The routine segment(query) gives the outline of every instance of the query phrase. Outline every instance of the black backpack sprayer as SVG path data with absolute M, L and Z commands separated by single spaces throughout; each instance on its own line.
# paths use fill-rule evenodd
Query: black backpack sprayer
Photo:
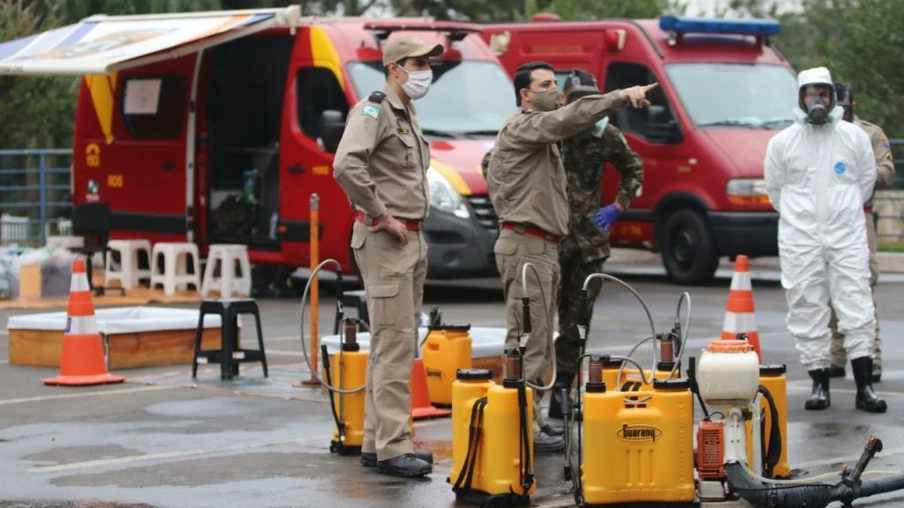
M 697 370 L 695 357 L 690 358 L 686 378 L 676 377 L 686 348 L 691 311 L 690 294 L 682 293 L 674 326 L 669 333 L 657 335 L 651 313 L 640 295 L 628 284 L 607 274 L 592 274 L 585 281 L 581 295 L 578 326 L 582 344 L 573 407 L 563 407 L 567 441 L 565 481 L 571 481 L 577 506 L 722 507 L 773 508 L 821 508 L 837 500 L 848 505 L 855 499 L 904 488 L 904 472 L 864 472 L 865 467 L 883 445 L 875 436 L 869 439 L 858 463 L 850 470 L 803 479 L 787 479 L 786 409 L 785 366 L 762 365 L 744 333 L 734 339 L 713 341 L 703 350 Z M 596 278 L 610 279 L 629 289 L 640 301 L 650 322 L 652 335 L 637 343 L 627 357 L 586 353 L 589 282 Z M 653 364 L 648 376 L 632 356 L 639 346 L 653 339 L 660 344 L 653 347 Z M 577 433 L 580 474 L 574 473 L 571 457 L 573 424 L 581 422 Z M 694 448 L 694 399 L 695 394 L 705 416 L 698 424 Z M 581 397 L 581 363 L 588 357 L 588 380 Z M 680 326 L 681 303 L 687 301 L 688 310 L 684 328 Z M 639 373 L 639 382 L 622 376 Z M 625 369 L 626 363 L 634 366 L 637 370 Z
M 522 345 L 504 350 L 504 378 L 501 386 L 492 382 L 490 370 L 480 369 L 458 370 L 452 389 L 453 449 L 453 465 L 448 479 L 457 500 L 479 506 L 496 508 L 522 506 L 530 506 L 530 497 L 536 490 L 533 462 L 533 390 L 546 391 L 552 388 L 556 376 L 552 329 L 553 315 L 548 317 L 550 346 L 552 350 L 553 380 L 546 386 L 538 386 L 525 379 L 523 361 L 526 348 Z M 527 289 L 527 269 L 531 267 L 538 282 L 545 309 L 549 309 L 540 277 L 533 265 L 526 263 L 522 266 L 523 329 L 520 342 L 524 345 L 531 332 L 530 300 Z

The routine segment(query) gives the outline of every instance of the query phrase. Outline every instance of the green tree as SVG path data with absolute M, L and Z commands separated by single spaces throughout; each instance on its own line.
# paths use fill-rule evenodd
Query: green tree
M 545 6 L 534 0 L 525 0 L 524 9 L 514 15 L 518 21 L 527 21 L 534 15 L 541 12 L 555 13 L 565 21 L 586 21 L 610 18 L 647 19 L 659 17 L 664 14 L 684 14 L 687 9 L 687 3 L 679 0 L 553 0 Z
M 491 1 L 483 0 L 392 0 L 392 5 L 397 15 L 402 16 L 421 16 L 426 15 L 443 20 L 454 19 L 485 23 L 490 22 L 506 22 L 512 20 L 513 13 L 523 4 L 523 0 L 495 0 Z M 549 2 L 544 0 L 544 4 Z
M 20 148 L 70 146 L 71 138 L 71 120 L 74 114 L 75 94 L 78 88 L 78 78 L 37 76 L 2 76 L 0 80 L 0 123 L 0 146 L 7 148 Z M 23 0 L 0 0 L 0 32 L 6 41 L 28 36 L 62 25 L 58 4 L 42 11 L 35 5 Z

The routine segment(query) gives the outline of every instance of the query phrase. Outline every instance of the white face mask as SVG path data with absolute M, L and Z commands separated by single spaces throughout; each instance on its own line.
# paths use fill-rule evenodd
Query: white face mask
M 416 100 L 425 96 L 432 83 L 433 77 L 432 70 L 418 71 L 414 71 L 410 72 L 402 67 L 399 68 L 403 70 L 409 75 L 407 82 L 401 84 L 402 88 L 411 100 Z

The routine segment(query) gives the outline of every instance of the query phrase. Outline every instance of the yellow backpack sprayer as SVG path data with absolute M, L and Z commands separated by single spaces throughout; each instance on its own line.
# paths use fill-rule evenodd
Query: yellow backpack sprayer
M 880 440 L 871 437 L 855 469 L 798 480 L 778 478 L 789 474 L 786 457 L 786 396 L 784 366 L 760 365 L 758 356 L 743 333 L 734 340 L 715 340 L 704 349 L 697 372 L 694 356 L 689 359 L 688 378 L 673 378 L 686 347 L 690 313 L 690 297 L 686 293 L 688 317 L 682 334 L 677 317 L 669 340 L 679 344 L 673 367 L 659 378 L 652 369 L 648 376 L 632 358 L 584 353 L 587 325 L 578 326 L 583 344 L 579 362 L 589 356 L 589 377 L 583 398 L 574 397 L 575 419 L 569 407 L 563 411 L 568 429 L 578 419 L 586 429 L 586 442 L 581 446 L 582 432 L 578 431 L 578 446 L 581 475 L 572 474 L 570 452 L 567 456 L 566 479 L 572 481 L 577 506 L 620 506 L 637 503 L 660 507 L 676 506 L 770 508 L 822 508 L 836 500 L 847 504 L 857 498 L 904 489 L 904 473 L 863 472 L 871 457 L 883 447 Z M 628 288 L 641 302 L 653 327 L 653 320 L 643 299 L 627 284 L 606 274 L 593 274 L 584 283 L 579 323 L 586 323 L 586 288 L 593 277 L 606 277 Z M 608 383 L 621 381 L 626 362 L 635 366 L 641 377 L 640 389 L 626 383 L 612 388 Z M 705 415 L 697 428 L 696 451 L 693 442 L 693 399 L 695 394 Z M 661 344 L 653 349 L 653 366 L 663 367 L 670 362 L 657 359 L 657 354 L 669 349 Z M 570 432 L 565 432 L 571 451 Z M 581 369 L 577 369 L 579 392 Z M 862 479 L 867 475 L 881 478 Z
M 441 317 L 438 310 L 434 309 L 425 339 L 422 343 L 422 357 L 425 369 L 428 391 L 431 403 L 438 406 L 450 406 L 453 401 L 452 389 L 457 370 L 467 370 L 472 368 L 472 339 L 469 333 L 470 325 L 450 325 L 441 323 Z
M 552 388 L 553 381 L 546 386 L 537 386 L 525 380 L 523 373 L 524 346 L 505 349 L 503 385 L 493 383 L 489 370 L 479 369 L 459 370 L 452 386 L 453 464 L 448 480 L 458 501 L 485 507 L 530 506 L 530 496 L 536 492 L 533 464 L 533 390 L 545 391 Z M 530 263 L 525 263 L 522 268 L 523 329 L 521 339 L 522 344 L 531 333 L 530 300 L 527 290 L 527 267 L 531 268 L 537 277 L 544 304 L 544 309 L 548 309 L 539 275 Z M 553 352 L 552 365 L 555 366 L 551 316 L 549 316 L 549 342 Z
M 593 274 L 585 280 L 579 310 L 579 335 L 583 343 L 578 366 L 589 356 L 589 377 L 583 397 L 574 396 L 575 419 L 570 408 L 564 408 L 567 444 L 565 476 L 573 485 L 577 505 L 623 505 L 627 503 L 652 503 L 656 506 L 686 505 L 696 500 L 693 448 L 693 397 L 689 380 L 677 377 L 680 367 L 680 359 L 686 343 L 687 324 L 682 335 L 678 318 L 672 331 L 662 335 L 656 333 L 654 321 L 647 305 L 633 288 L 617 278 L 604 274 Z M 617 282 L 633 293 L 643 306 L 650 324 L 651 335 L 636 344 L 628 356 L 622 357 L 585 353 L 587 323 L 587 287 L 594 278 L 605 278 Z M 576 419 L 582 422 L 578 432 L 578 451 L 581 473 L 573 474 L 571 460 L 571 428 Z M 640 346 L 651 341 L 653 351 L 651 368 L 646 372 L 631 356 Z M 582 368 L 577 368 L 577 388 L 580 393 Z M 679 303 L 679 313 L 684 298 L 690 306 L 690 297 L 685 293 Z M 626 364 L 632 364 L 637 370 L 625 370 Z M 640 379 L 632 380 L 625 374 L 633 374 Z
M 355 455 L 360 454 L 363 441 L 364 405 L 368 351 L 362 351 L 356 340 L 356 334 L 358 325 L 367 326 L 362 320 L 344 317 L 342 291 L 342 274 L 339 262 L 329 259 L 324 261 L 313 270 L 302 296 L 301 331 L 302 352 L 313 377 L 330 391 L 330 406 L 336 425 L 330 445 L 330 451 L 342 455 Z M 340 348 L 331 359 L 325 344 L 321 344 L 321 353 L 326 380 L 322 379 L 308 357 L 304 339 L 305 333 L 304 321 L 306 304 L 311 285 L 319 272 L 326 264 L 334 264 L 336 268 L 336 298 L 337 302 L 335 331 L 340 336 Z M 339 387 L 332 384 L 332 372 L 338 373 Z
M 302 351 L 313 378 L 330 391 L 330 407 L 336 425 L 330 445 L 330 451 L 342 455 L 360 455 L 364 437 L 365 395 L 367 367 L 369 352 L 361 349 L 356 337 L 359 325 L 369 332 L 368 324 L 357 318 L 344 317 L 342 287 L 342 274 L 339 263 L 332 259 L 327 259 L 318 265 L 312 272 L 302 296 L 301 331 Z M 330 358 L 326 344 L 320 344 L 321 357 L 326 380 L 322 379 L 308 357 L 304 339 L 305 332 L 304 321 L 307 298 L 313 281 L 321 269 L 328 264 L 336 265 L 336 298 L 337 302 L 335 324 L 335 332 L 339 335 L 340 349 Z M 338 380 L 338 386 L 333 384 L 334 372 Z M 413 421 L 409 418 L 409 424 L 414 434 Z

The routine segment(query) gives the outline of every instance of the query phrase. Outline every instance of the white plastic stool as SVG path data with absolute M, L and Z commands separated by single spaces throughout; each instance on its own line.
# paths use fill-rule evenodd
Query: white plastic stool
M 135 286 L 139 285 L 141 279 L 151 279 L 151 243 L 147 240 L 132 239 L 134 240 L 111 240 L 107 243 L 109 250 L 106 257 L 105 270 L 105 279 L 107 283 L 111 280 L 119 280 L 121 285 L 125 289 L 130 289 Z M 149 265 L 148 269 L 139 269 L 139 254 L 142 250 L 146 253 Z M 119 269 L 114 269 L 113 256 L 114 251 L 119 254 Z
M 233 292 L 237 292 L 240 297 L 250 296 L 252 286 L 250 264 L 246 245 L 238 244 L 211 244 L 209 250 L 201 290 L 202 297 L 207 297 L 209 292 L 215 289 L 219 291 L 222 298 L 231 298 Z M 214 273 L 218 260 L 220 264 L 220 276 L 215 278 Z M 235 263 L 239 264 L 241 275 L 235 276 Z
M 178 287 L 184 287 L 188 290 L 188 285 L 192 284 L 196 290 L 200 290 L 200 279 L 199 254 L 197 245 L 193 243 L 181 242 L 160 242 L 153 245 L 151 263 L 150 288 L 155 289 L 158 284 L 163 285 L 165 295 L 173 295 Z M 162 255 L 164 263 L 163 272 L 159 272 L 159 260 Z M 188 256 L 191 256 L 192 273 L 188 273 Z

